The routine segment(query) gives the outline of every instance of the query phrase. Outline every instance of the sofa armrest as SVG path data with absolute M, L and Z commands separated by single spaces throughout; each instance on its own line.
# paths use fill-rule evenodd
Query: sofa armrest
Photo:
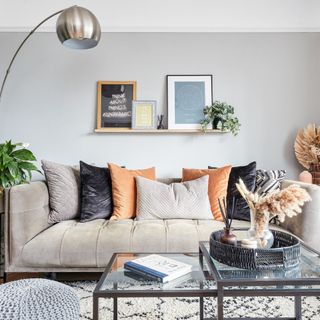
M 320 251 L 320 236 L 319 232 L 320 228 L 320 186 L 312 184 L 304 183 L 298 181 L 286 180 L 282 184 L 282 189 L 294 184 L 298 185 L 305 189 L 310 194 L 312 201 L 306 203 L 301 210 L 303 212 L 292 218 L 286 218 L 285 222 L 280 225 L 286 229 L 300 238 L 316 250 Z
M 49 204 L 49 197 L 47 185 L 44 181 L 31 182 L 33 183 L 15 186 L 8 190 L 6 190 L 5 203 L 6 201 L 5 214 L 5 221 L 6 235 L 5 239 L 6 261 L 6 267 L 18 260 L 24 245 L 38 234 L 51 226 L 48 222 Z

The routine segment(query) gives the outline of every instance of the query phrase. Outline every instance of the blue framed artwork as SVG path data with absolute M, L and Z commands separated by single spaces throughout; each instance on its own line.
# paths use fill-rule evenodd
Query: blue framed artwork
M 212 104 L 213 94 L 212 75 L 167 75 L 167 88 L 168 110 L 168 129 L 201 129 L 200 121 L 204 118 L 203 111 L 204 107 Z

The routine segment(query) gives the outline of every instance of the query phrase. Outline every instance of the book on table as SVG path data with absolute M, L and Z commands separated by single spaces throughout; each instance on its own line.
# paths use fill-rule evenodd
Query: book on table
M 192 270 L 192 266 L 188 264 L 163 256 L 155 254 L 152 254 L 147 256 L 130 261 L 129 261 L 124 264 L 124 269 L 132 271 L 140 275 L 165 283 L 183 276 L 191 272 Z

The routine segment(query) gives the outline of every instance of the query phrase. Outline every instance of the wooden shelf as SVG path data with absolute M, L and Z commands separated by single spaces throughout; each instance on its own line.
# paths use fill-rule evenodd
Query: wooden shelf
M 144 130 L 140 129 L 140 130 L 125 128 L 102 128 L 100 129 L 95 129 L 96 134 L 97 133 L 127 133 L 131 134 L 140 133 L 161 134 L 182 134 L 186 133 L 195 134 L 204 134 L 201 129 L 164 129 L 160 130 L 154 129 L 148 129 Z M 211 129 L 206 131 L 206 133 L 226 133 L 229 131 L 213 130 Z

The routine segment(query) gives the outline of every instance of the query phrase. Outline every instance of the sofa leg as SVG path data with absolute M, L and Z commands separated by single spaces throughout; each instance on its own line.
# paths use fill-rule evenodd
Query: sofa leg
M 53 272 L 50 272 L 45 274 L 45 278 L 51 280 L 57 280 L 57 273 Z

